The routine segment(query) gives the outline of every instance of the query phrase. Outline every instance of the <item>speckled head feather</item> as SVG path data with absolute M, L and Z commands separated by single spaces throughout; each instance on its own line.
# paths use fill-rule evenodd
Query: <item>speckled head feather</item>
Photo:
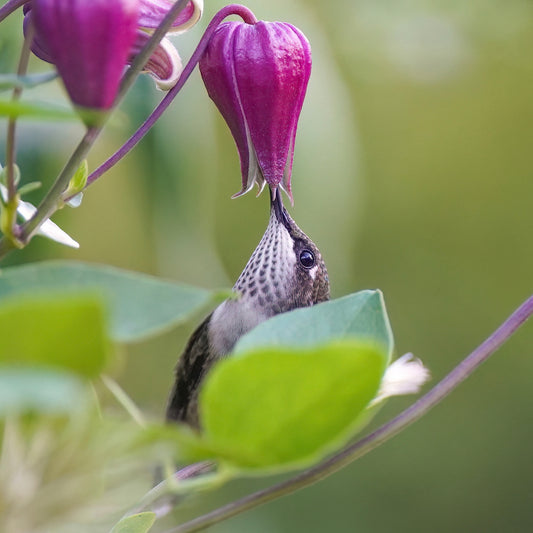
M 235 300 L 228 300 L 215 310 L 211 326 L 213 344 L 218 350 L 228 353 L 240 336 L 262 321 L 273 316 L 296 308 L 309 306 L 329 299 L 329 281 L 325 264 L 317 247 L 296 224 L 288 214 L 282 203 L 281 194 L 274 192 L 271 196 L 271 209 L 269 223 L 261 240 L 234 286 L 234 291 L 240 296 Z

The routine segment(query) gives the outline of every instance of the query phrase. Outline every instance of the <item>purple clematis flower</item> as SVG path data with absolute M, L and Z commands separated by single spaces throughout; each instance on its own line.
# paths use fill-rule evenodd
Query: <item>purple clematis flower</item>
M 33 23 L 36 29 L 31 49 L 40 59 L 55 64 L 72 101 L 78 106 L 101 110 L 109 109 L 113 105 L 125 66 L 131 64 L 150 37 L 150 30 L 156 28 L 173 5 L 174 1 L 158 0 L 32 0 L 24 6 L 24 32 L 28 31 L 29 25 Z M 144 68 L 155 80 L 158 87 L 166 91 L 174 86 L 182 71 L 181 59 L 173 44 L 164 37 Z M 177 18 L 172 27 L 173 32 L 184 31 L 197 22 L 202 15 L 202 0 L 191 0 Z
M 291 177 L 296 129 L 311 70 L 311 52 L 309 42 L 298 29 L 288 23 L 260 21 L 254 24 L 239 22 L 227 22 L 220 25 L 215 32 L 200 62 L 200 71 L 209 95 L 225 119 L 233 135 L 239 152 L 242 176 L 242 190 L 233 197 L 244 194 L 257 184 L 261 193 L 266 181 L 275 194 L 278 186 L 287 193 L 292 203 Z

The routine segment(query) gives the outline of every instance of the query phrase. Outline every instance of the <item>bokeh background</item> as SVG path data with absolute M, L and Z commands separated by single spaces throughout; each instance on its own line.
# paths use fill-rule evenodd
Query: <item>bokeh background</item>
M 289 21 L 304 31 L 313 46 L 313 72 L 298 132 L 293 177 L 295 205 L 289 212 L 319 246 L 328 265 L 334 298 L 366 287 L 383 289 L 395 335 L 398 355 L 410 350 L 428 364 L 435 384 L 532 292 L 533 256 L 533 59 L 533 4 L 526 0 L 401 0 L 251 1 L 246 2 L 260 19 Z M 426 417 L 388 443 L 322 483 L 214 527 L 215 532 L 434 532 L 519 533 L 533 531 L 533 328 L 528 323 L 500 352 Z M 65 209 L 53 219 L 82 244 L 79 252 L 39 239 L 5 261 L 6 265 L 52 258 L 65 258 L 109 264 L 209 288 L 231 287 L 264 231 L 268 215 L 268 196 L 229 199 L 240 187 L 238 157 L 229 131 L 208 99 L 197 71 L 169 110 L 138 148 L 89 190 L 80 209 Z M 175 363 L 193 323 L 141 344 L 121 347 L 123 365 L 115 371 L 117 379 L 145 412 L 161 418 Z M 83 129 L 76 124 L 23 122 L 19 130 L 19 161 L 25 181 L 40 180 L 49 184 L 80 137 Z M 90 157 L 91 169 L 118 147 L 161 98 L 149 79 L 141 79 Z M 187 504 L 181 516 L 191 516 L 266 484 L 246 479 Z M 13 71 L 20 42 L 20 16 L 1 26 L 0 53 L 2 72 Z M 192 31 L 174 40 L 187 59 L 211 16 L 224 4 L 220 1 L 206 0 L 204 20 Z M 63 99 L 62 87 L 55 83 L 26 93 L 32 99 Z M 384 422 L 413 400 L 391 400 L 372 425 Z M 0 129 L 0 158 L 4 160 L 5 123 Z M 35 61 L 35 69 L 47 68 Z

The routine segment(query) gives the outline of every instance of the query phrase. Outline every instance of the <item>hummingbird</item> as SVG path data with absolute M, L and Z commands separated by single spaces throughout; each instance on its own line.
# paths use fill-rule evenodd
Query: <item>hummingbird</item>
M 178 362 L 175 373 L 175 381 L 168 404 L 166 414 L 167 421 L 174 421 L 187 424 L 196 430 L 200 429 L 198 406 L 199 389 L 206 375 L 216 361 L 229 355 L 239 339 L 257 325 L 275 315 L 299 308 L 313 305 L 329 299 L 329 280 L 326 267 L 318 248 L 296 224 L 283 205 L 280 191 L 270 191 L 270 217 L 266 231 L 233 287 L 236 297 L 225 300 L 208 316 L 192 334 Z

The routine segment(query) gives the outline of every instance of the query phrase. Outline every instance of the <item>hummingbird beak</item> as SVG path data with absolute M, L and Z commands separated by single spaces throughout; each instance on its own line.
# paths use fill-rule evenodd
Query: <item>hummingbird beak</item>
M 270 193 L 271 210 L 273 210 L 278 222 L 285 226 L 288 230 L 291 227 L 290 218 L 283 204 L 282 200 L 282 196 L 280 192 L 276 189 L 272 190 L 271 188 Z

